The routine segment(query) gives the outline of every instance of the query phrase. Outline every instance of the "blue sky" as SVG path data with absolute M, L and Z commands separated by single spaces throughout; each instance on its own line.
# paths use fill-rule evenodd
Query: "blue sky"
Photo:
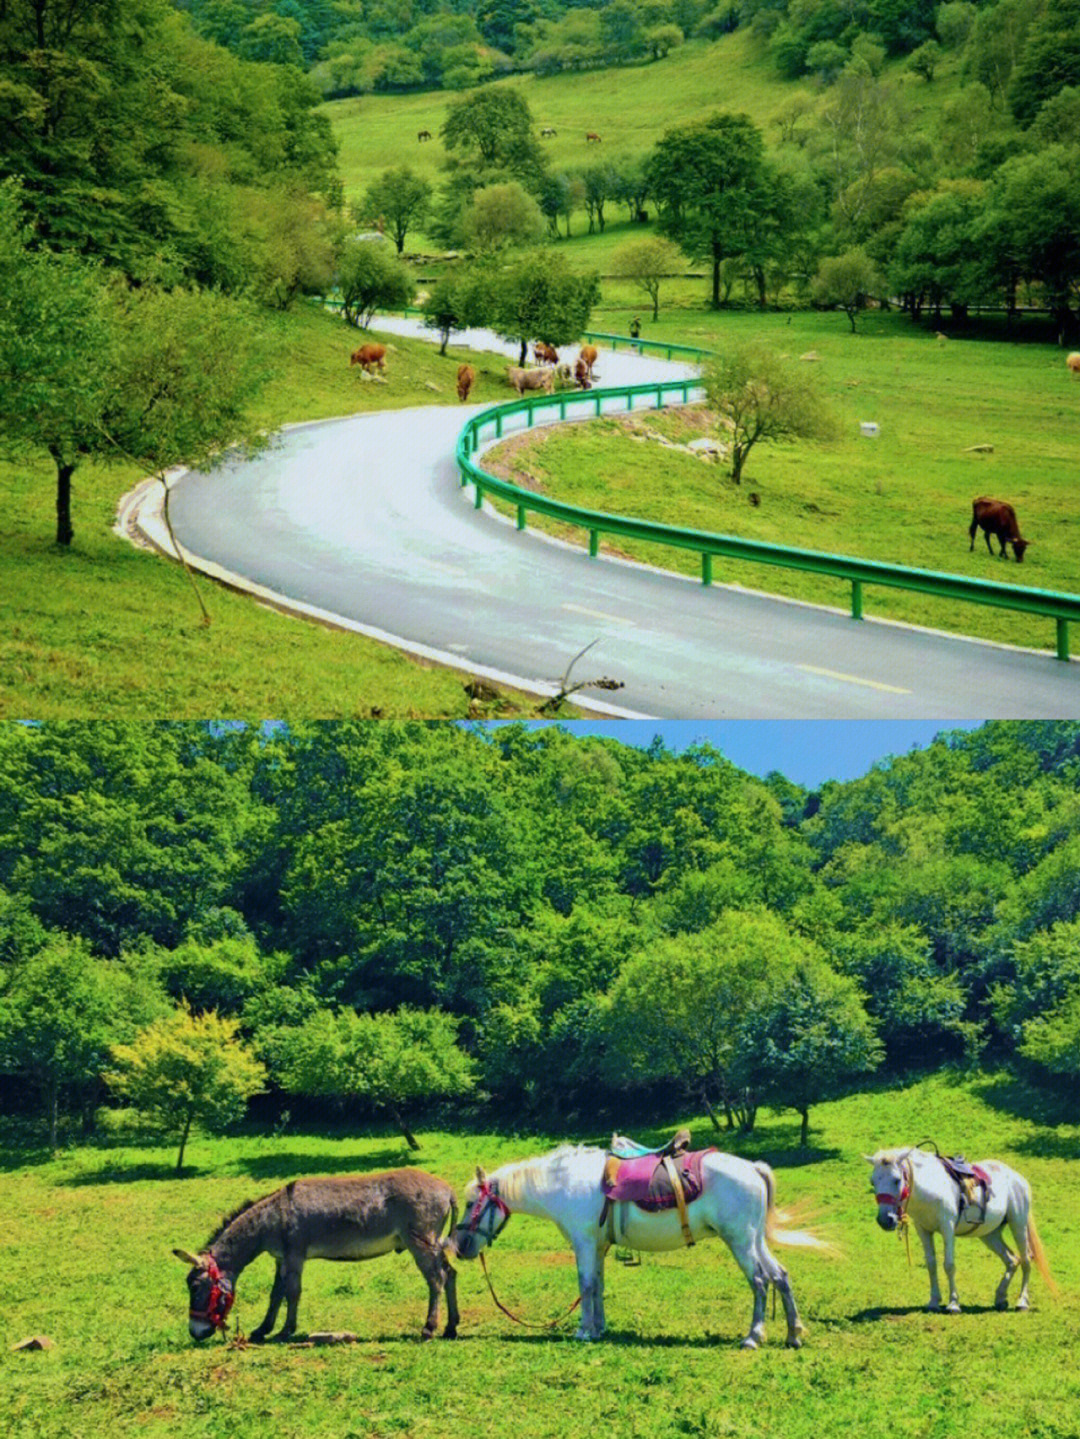
M 582 721 L 528 722 L 531 729 L 555 722 L 573 733 L 607 736 L 634 745 L 647 746 L 658 733 L 669 748 L 678 751 L 695 742 L 707 741 L 740 768 L 762 777 L 775 769 L 791 780 L 813 790 L 829 779 L 848 780 L 865 774 L 877 759 L 905 754 L 913 748 L 925 748 L 937 734 L 947 730 L 977 728 L 980 720 L 934 721 L 752 720 L 740 721 Z

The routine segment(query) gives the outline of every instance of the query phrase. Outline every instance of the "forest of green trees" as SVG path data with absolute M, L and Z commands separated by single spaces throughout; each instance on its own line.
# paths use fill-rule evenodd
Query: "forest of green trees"
M 67 724 L 0 728 L 0 1079 L 6 1108 L 50 1141 L 147 1124 L 184 1142 L 193 1125 L 215 1129 L 241 1118 L 254 1096 L 263 1116 L 316 1105 L 356 1127 L 393 1123 L 410 1139 L 417 1118 L 596 1121 L 601 1114 L 669 1115 L 687 1104 L 725 1125 L 752 1128 L 760 1105 L 799 1113 L 805 1143 L 814 1104 L 875 1081 L 942 1067 L 1020 1066 L 1039 1084 L 1074 1096 L 1080 1067 L 1080 723 L 994 722 L 876 765 L 862 778 L 807 792 L 777 773 L 753 779 L 706 745 L 676 753 L 546 729 L 390 722 L 258 726 Z

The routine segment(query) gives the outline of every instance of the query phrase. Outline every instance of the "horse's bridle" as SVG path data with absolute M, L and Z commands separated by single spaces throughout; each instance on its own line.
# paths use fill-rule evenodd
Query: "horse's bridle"
M 875 1199 L 878 1204 L 893 1207 L 897 1212 L 898 1217 L 902 1222 L 906 1217 L 907 1204 L 910 1198 L 912 1186 L 912 1173 L 909 1159 L 905 1156 L 898 1161 L 900 1172 L 900 1190 L 897 1196 L 875 1192 Z
M 496 1216 L 501 1214 L 507 1220 L 512 1212 L 499 1195 L 496 1188 L 485 1180 L 479 1187 L 474 1202 L 473 1211 L 467 1224 L 463 1221 L 458 1224 L 457 1229 L 462 1230 L 471 1235 L 476 1234 L 490 1246 L 504 1226 L 498 1225 Z M 490 1222 L 486 1229 L 481 1226 L 485 1216 L 490 1216 Z
M 232 1282 L 219 1267 L 213 1257 L 208 1255 L 202 1266 L 211 1285 L 205 1309 L 189 1308 L 189 1322 L 193 1319 L 205 1321 L 217 1329 L 224 1331 L 229 1313 L 234 1303 L 235 1294 Z

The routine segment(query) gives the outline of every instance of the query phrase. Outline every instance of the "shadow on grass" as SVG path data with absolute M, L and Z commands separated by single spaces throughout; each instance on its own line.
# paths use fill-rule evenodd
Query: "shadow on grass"
M 211 1171 L 203 1171 L 197 1166 L 185 1164 L 183 1171 L 178 1175 L 174 1163 L 145 1163 L 132 1164 L 108 1163 L 55 1180 L 58 1187 L 82 1187 L 96 1185 L 179 1179 L 185 1180 L 199 1177 Z
M 965 1314 L 1007 1314 L 1008 1310 L 998 1310 L 996 1306 L 991 1304 L 963 1304 L 960 1316 L 951 1315 L 944 1310 L 938 1311 L 930 1311 L 923 1305 L 874 1307 L 860 1311 L 850 1317 L 846 1322 L 853 1323 L 867 1323 L 913 1316 L 922 1316 L 929 1320 L 938 1321 L 944 1324 Z M 816 1323 L 826 1322 L 815 1320 Z
M 1080 1128 L 1076 1124 L 1075 1102 L 1067 1100 L 1065 1096 L 1033 1086 L 1021 1076 L 999 1074 L 980 1081 L 974 1086 L 977 1093 L 990 1107 L 1023 1119 L 1035 1127 L 1035 1132 L 1015 1140 L 1012 1147 L 1018 1152 L 1042 1159 L 1080 1160 Z M 1065 1127 L 1068 1132 L 1060 1133 L 1059 1127 Z
M 308 1176 L 348 1173 L 364 1173 L 383 1168 L 423 1168 L 423 1162 L 419 1156 L 413 1156 L 403 1144 L 399 1147 L 388 1147 L 361 1155 L 340 1155 L 317 1150 L 303 1152 L 299 1150 L 238 1157 L 234 1165 L 238 1171 L 253 1178 L 285 1180 Z

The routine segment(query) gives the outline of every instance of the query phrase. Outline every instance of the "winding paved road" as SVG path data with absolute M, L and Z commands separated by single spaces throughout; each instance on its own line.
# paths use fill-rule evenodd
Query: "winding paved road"
M 295 428 L 258 459 L 179 478 L 170 504 L 175 528 L 184 546 L 211 572 L 245 580 L 299 608 L 470 672 L 548 694 L 582 648 L 598 641 L 574 667 L 572 680 L 609 676 L 625 686 L 615 693 L 580 691 L 574 700 L 608 713 L 656 717 L 936 718 L 1059 717 L 1080 714 L 1080 667 L 1050 657 L 873 620 L 854 622 L 845 614 L 716 584 L 709 590 L 693 580 L 615 559 L 592 560 L 582 551 L 529 531 L 521 534 L 489 509 L 474 510 L 472 491 L 460 488 L 452 456 L 457 435 L 471 408 L 435 406 L 370 414 Z M 691 374 L 687 367 L 621 352 L 601 355 L 602 383 L 615 384 Z M 455 342 L 486 350 L 507 349 L 487 333 L 458 336 Z M 417 322 L 384 320 L 380 331 L 420 334 Z

